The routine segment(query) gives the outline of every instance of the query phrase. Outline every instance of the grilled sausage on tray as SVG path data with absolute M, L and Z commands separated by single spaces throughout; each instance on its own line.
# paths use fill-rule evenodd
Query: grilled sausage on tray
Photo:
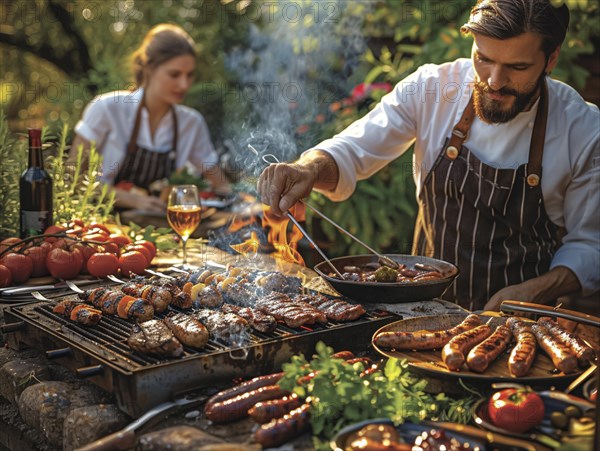
M 508 365 L 509 371 L 512 376 L 519 377 L 523 377 L 529 372 L 536 355 L 537 341 L 531 329 L 530 323 L 524 321 L 516 317 L 512 317 L 507 320 L 506 325 L 510 328 L 516 343 L 510 354 Z

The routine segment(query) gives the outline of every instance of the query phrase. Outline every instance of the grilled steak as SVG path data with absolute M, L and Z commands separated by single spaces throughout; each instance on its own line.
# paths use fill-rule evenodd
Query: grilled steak
M 161 356 L 176 357 L 183 354 L 183 348 L 181 343 L 173 334 L 167 325 L 161 320 L 154 319 L 139 324 L 139 330 L 135 332 L 128 338 L 127 343 L 133 350 L 140 353 L 157 355 Z
M 209 333 L 205 326 L 199 321 L 190 315 L 182 313 L 168 316 L 164 320 L 165 323 L 173 333 L 175 337 L 185 345 L 196 348 L 201 348 L 205 346 L 209 338 Z
M 231 313 L 224 313 L 206 309 L 202 309 L 193 313 L 194 318 L 198 319 L 208 330 L 212 337 L 222 341 L 229 345 L 234 344 L 241 345 L 246 339 L 249 333 L 249 326 L 247 321 L 239 316 Z
M 223 304 L 220 310 L 224 313 L 233 313 L 247 320 L 251 327 L 257 331 L 262 333 L 269 334 L 275 330 L 277 326 L 277 322 L 273 316 L 265 314 L 258 310 L 247 307 L 241 307 L 230 304 Z
M 351 304 L 340 299 L 332 299 L 320 294 L 313 294 L 305 295 L 301 294 L 294 297 L 294 301 L 299 301 L 307 303 L 325 313 L 328 319 L 341 322 L 355 320 L 367 312 L 360 304 Z
M 326 323 L 327 321 L 326 315 L 305 302 L 294 302 L 289 296 L 279 293 L 272 293 L 272 294 L 258 299 L 255 304 L 256 309 L 266 314 L 271 315 L 279 322 L 284 322 L 288 327 L 297 328 L 307 324 L 314 324 L 315 322 Z
M 194 301 L 194 306 L 203 307 L 217 307 L 221 305 L 224 301 L 221 292 L 217 290 L 214 286 L 210 285 L 204 288 L 198 293 L 198 297 L 196 301 Z

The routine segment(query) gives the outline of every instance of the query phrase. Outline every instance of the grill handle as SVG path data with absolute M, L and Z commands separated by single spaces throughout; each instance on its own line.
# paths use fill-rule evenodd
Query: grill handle
M 52 359 L 64 357 L 68 357 L 72 356 L 73 352 L 71 348 L 70 347 L 66 347 L 66 348 L 55 349 L 46 351 L 46 356 L 48 359 Z
M 589 325 L 596 327 L 600 327 L 600 318 L 592 315 L 562 308 L 543 305 L 519 301 L 510 300 L 506 300 L 501 303 L 500 310 L 503 312 L 523 312 L 546 316 L 557 317 Z
M 101 365 L 95 365 L 91 366 L 79 368 L 75 371 L 77 376 L 81 378 L 85 378 L 90 377 L 97 376 L 103 373 L 103 366 Z
M 135 432 L 136 431 L 124 429 L 116 432 L 92 443 L 77 449 L 76 451 L 100 451 L 123 450 L 127 450 L 135 447 L 137 439 Z
M 18 331 L 24 329 L 26 325 L 24 321 L 19 321 L 17 322 L 5 324 L 0 325 L 0 330 L 4 333 L 10 333 Z

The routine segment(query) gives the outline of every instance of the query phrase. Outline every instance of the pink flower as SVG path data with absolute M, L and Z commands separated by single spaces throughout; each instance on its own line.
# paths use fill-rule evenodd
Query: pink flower
M 382 90 L 387 93 L 392 90 L 392 84 L 385 82 L 377 82 L 375 83 L 361 83 L 353 88 L 351 93 L 351 97 L 354 102 L 359 102 L 369 97 L 371 93 L 375 91 Z

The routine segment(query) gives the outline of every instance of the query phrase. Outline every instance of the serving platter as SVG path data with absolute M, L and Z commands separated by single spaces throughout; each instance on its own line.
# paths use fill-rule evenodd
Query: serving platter
M 421 330 L 447 330 L 461 323 L 466 318 L 467 313 L 463 314 L 441 315 L 420 317 L 397 321 L 380 328 L 373 336 L 372 343 L 375 349 L 381 354 L 387 357 L 407 360 L 409 367 L 413 372 L 423 375 L 440 379 L 459 379 L 489 383 L 494 382 L 516 382 L 527 384 L 545 383 L 560 384 L 566 384 L 577 377 L 584 370 L 579 370 L 575 373 L 565 374 L 557 370 L 548 356 L 538 347 L 535 360 L 528 375 L 517 378 L 511 375 L 508 368 L 508 360 L 512 345 L 491 364 L 484 373 L 471 372 L 465 367 L 460 371 L 449 371 L 441 359 L 441 349 L 420 351 L 384 349 L 377 345 L 374 339 L 381 332 L 413 332 Z M 499 325 L 504 324 L 508 317 L 479 315 L 483 324 L 488 323 L 492 329 Z
M 455 423 L 423 421 L 419 424 L 408 422 L 395 426 L 399 436 L 407 443 L 412 443 L 417 436 L 424 432 L 434 429 L 442 429 L 446 431 L 447 436 L 457 439 L 460 443 L 469 443 L 474 450 L 477 447 L 483 451 L 495 449 L 509 449 L 512 451 L 539 451 L 547 448 L 541 448 L 532 444 L 521 440 L 487 432 L 474 427 Z M 331 440 L 330 445 L 331 449 L 335 451 L 345 451 L 351 436 L 366 426 L 373 424 L 393 425 L 392 421 L 387 418 L 376 419 L 368 420 L 353 424 L 344 428 Z M 493 443 L 495 446 L 488 446 L 488 443 Z

